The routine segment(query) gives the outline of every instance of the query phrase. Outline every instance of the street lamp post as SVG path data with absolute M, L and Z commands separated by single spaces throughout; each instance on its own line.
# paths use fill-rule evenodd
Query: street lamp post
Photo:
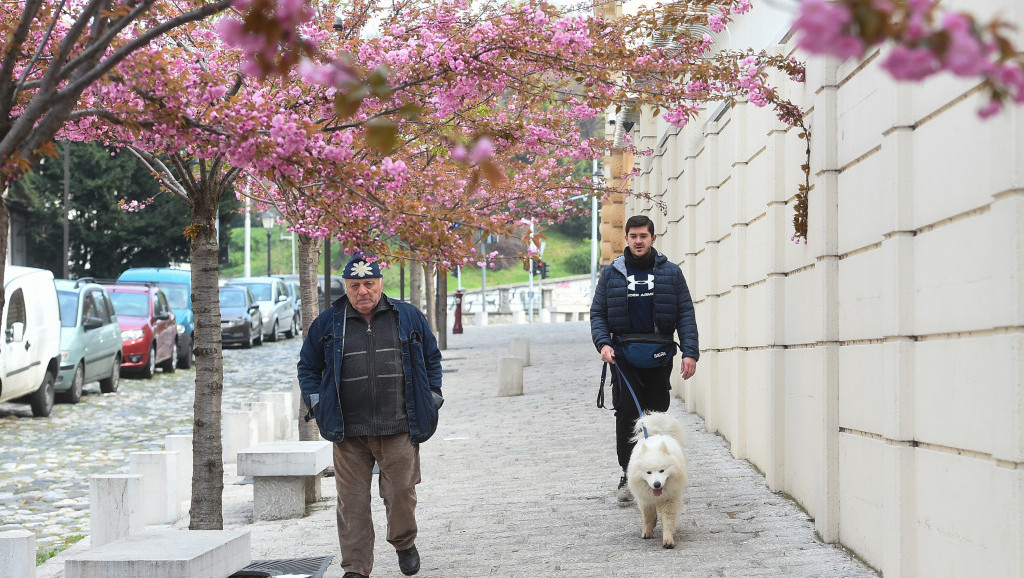
M 266 211 L 260 215 L 261 221 L 263 226 L 266 230 L 267 240 L 267 276 L 271 276 L 271 228 L 276 220 L 274 216 L 270 211 Z

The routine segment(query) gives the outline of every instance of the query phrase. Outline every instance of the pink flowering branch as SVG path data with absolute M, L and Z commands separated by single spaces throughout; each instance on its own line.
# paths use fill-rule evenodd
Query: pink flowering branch
M 988 95 L 988 101 L 978 114 L 984 119 L 999 112 L 1007 101 L 1024 105 L 1024 56 L 1006 34 L 1014 27 L 998 18 L 982 23 L 968 13 L 955 11 L 940 6 L 936 0 L 801 0 L 799 17 L 794 22 L 798 46 L 812 53 L 831 55 L 844 59 L 862 57 L 868 49 L 888 42 L 893 46 L 880 65 L 896 80 L 919 81 L 944 71 L 964 78 L 977 78 Z

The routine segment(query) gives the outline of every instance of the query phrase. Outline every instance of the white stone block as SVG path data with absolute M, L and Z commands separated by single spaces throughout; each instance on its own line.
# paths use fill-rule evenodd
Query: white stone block
M 165 450 L 177 452 L 177 477 L 178 497 L 180 502 L 190 502 L 193 472 L 193 436 L 189 434 L 178 434 L 165 436 Z
M 223 459 L 224 463 L 235 463 L 238 452 L 254 444 L 253 437 L 250 432 L 250 426 L 251 412 L 247 410 L 225 410 L 222 414 L 222 437 Z
M 498 357 L 497 369 L 498 377 L 498 396 L 502 397 L 523 395 L 523 361 L 517 357 L 508 356 Z
M 294 419 L 293 413 L 291 410 L 291 398 L 289 393 L 281 392 L 262 392 L 260 395 L 260 402 L 268 402 L 273 405 L 274 413 L 273 417 L 275 440 L 286 440 L 297 436 L 297 428 L 292 428 L 292 423 Z M 295 436 L 291 435 L 294 431 Z
M 539 323 L 552 323 L 552 315 L 549 309 L 543 308 L 539 310 Z
M 161 530 L 145 532 L 70 556 L 65 561 L 65 578 L 222 578 L 237 572 L 251 563 L 251 540 L 249 531 L 235 530 Z
M 27 530 L 0 531 L 0 578 L 35 578 L 36 574 L 35 570 L 36 546 L 34 533 Z
M 512 337 L 510 340 L 509 350 L 512 356 L 522 359 L 524 367 L 529 367 L 531 364 L 530 351 L 530 339 L 526 337 Z
M 320 499 L 320 475 L 333 461 L 333 443 L 325 441 L 296 441 L 292 442 L 275 442 L 256 445 L 239 453 L 238 460 L 238 475 L 253 476 L 254 496 L 253 514 L 255 519 L 272 520 L 302 517 L 305 512 L 305 505 Z
M 512 320 L 513 324 L 521 325 L 526 323 L 526 312 L 521 310 L 517 310 L 513 312 Z
M 260 443 L 275 441 L 274 408 L 274 403 L 261 401 L 259 402 L 247 402 L 243 403 L 243 409 L 247 409 L 253 412 L 253 416 L 255 420 L 257 432 L 257 437 L 253 442 Z
M 170 524 L 177 521 L 179 513 L 179 503 L 177 489 L 177 453 L 164 451 L 146 451 L 142 452 L 132 452 L 129 456 L 129 473 L 142 474 L 141 489 L 144 498 L 142 507 L 143 521 L 146 525 L 159 524 Z
M 142 475 L 138 474 L 111 474 L 90 476 L 90 544 L 94 548 L 139 532 L 144 530 L 142 494 Z
M 476 312 L 474 322 L 475 320 L 475 325 L 480 326 L 488 326 L 487 311 Z

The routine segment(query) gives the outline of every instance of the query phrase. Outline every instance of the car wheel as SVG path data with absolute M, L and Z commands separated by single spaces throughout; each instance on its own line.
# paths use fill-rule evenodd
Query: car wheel
M 113 393 L 117 391 L 119 386 L 121 359 L 120 355 L 116 355 L 115 358 L 110 378 L 100 379 L 100 389 L 102 393 Z
M 284 333 L 285 338 L 290 339 L 294 337 L 296 333 L 295 332 L 296 325 L 294 316 L 292 317 L 289 329 L 286 331 Z
M 278 322 L 275 320 L 271 331 L 267 341 L 274 342 L 278 341 L 278 333 L 279 329 Z
M 30 402 L 32 412 L 34 417 L 49 417 L 52 411 L 55 401 L 54 376 L 51 372 L 47 371 L 40 387 L 31 397 Z
M 255 333 L 256 337 L 255 338 L 255 345 L 260 346 L 264 343 L 263 332 L 263 326 L 261 320 L 257 331 Z
M 192 349 L 192 340 L 190 336 L 188 350 L 185 355 L 178 358 L 178 369 L 189 369 L 193 366 L 195 358 Z M 179 348 L 179 354 L 182 352 Z
M 79 402 L 82 396 L 84 387 L 84 366 L 80 363 L 76 366 L 71 385 L 68 390 L 62 393 L 59 400 L 65 403 L 75 404 Z
M 250 331 L 245 341 L 241 344 L 244 349 L 248 349 L 252 348 L 255 340 L 255 338 L 250 328 Z
M 143 369 L 142 378 L 149 379 L 154 376 L 156 368 L 156 347 L 154 342 L 150 348 L 146 364 Z
M 177 360 L 178 354 L 177 341 L 175 340 L 172 344 L 172 351 L 170 356 L 168 359 L 161 363 L 161 368 L 164 373 L 174 373 L 177 367 Z

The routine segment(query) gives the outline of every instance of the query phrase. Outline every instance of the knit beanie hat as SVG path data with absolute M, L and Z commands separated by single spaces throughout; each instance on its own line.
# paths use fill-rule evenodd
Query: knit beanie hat
M 342 277 L 348 279 L 381 278 L 382 274 L 381 270 L 377 262 L 368 262 L 362 252 L 356 252 L 350 259 L 343 270 Z

